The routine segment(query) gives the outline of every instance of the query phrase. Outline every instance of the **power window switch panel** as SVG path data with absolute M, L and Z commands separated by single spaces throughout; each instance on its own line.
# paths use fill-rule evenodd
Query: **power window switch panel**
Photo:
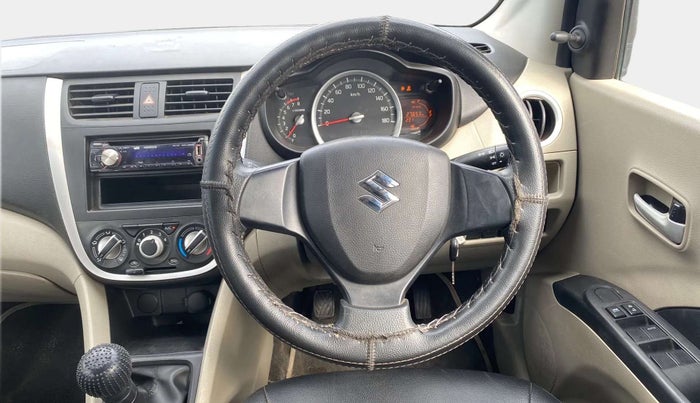
M 624 306 L 623 307 L 627 313 L 631 316 L 639 315 L 643 313 L 641 311 L 634 303 L 626 303 L 622 305 Z
M 613 306 L 606 308 L 606 309 L 611 316 L 615 319 L 619 319 L 627 316 L 623 310 L 618 306 Z

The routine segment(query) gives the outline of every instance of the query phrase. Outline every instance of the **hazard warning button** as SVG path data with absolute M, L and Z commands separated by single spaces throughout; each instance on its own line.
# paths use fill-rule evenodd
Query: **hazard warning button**
M 158 109 L 159 83 L 143 83 L 140 88 L 139 107 L 139 116 L 142 118 L 158 117 Z

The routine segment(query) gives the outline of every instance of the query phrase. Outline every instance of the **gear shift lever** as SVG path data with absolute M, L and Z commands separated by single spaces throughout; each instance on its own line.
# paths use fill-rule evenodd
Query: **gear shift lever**
M 76 378 L 78 385 L 83 392 L 91 396 L 100 398 L 106 403 L 133 403 L 137 396 L 137 389 L 131 378 L 132 370 L 132 363 L 128 351 L 122 346 L 115 344 L 101 344 L 92 348 L 83 355 L 78 364 L 76 372 Z

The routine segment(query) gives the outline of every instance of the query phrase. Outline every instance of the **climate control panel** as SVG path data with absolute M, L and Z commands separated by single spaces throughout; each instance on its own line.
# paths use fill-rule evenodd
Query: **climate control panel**
M 201 267 L 213 259 L 213 253 L 205 227 L 201 222 L 183 222 L 126 223 L 97 228 L 92 231 L 92 235 L 89 240 L 89 255 L 95 264 L 101 268 L 114 273 L 138 276 L 149 273 L 169 272 L 195 269 Z

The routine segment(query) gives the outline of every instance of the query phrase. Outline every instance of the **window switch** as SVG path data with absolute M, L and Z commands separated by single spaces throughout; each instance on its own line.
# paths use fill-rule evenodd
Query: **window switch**
M 696 362 L 688 353 L 683 350 L 678 349 L 668 353 L 669 356 L 681 366 L 690 364 L 694 364 Z
M 633 303 L 626 303 L 622 305 L 624 309 L 630 316 L 634 316 L 642 314 L 641 310 Z
M 638 344 L 649 340 L 649 336 L 642 330 L 643 329 L 638 327 L 636 328 L 631 328 L 626 330 L 627 334 L 632 338 L 634 342 Z
M 660 339 L 665 338 L 667 337 L 666 333 L 655 325 L 648 325 L 644 327 L 644 331 L 648 334 L 651 339 Z
M 618 306 L 612 306 L 605 309 L 609 312 L 609 314 L 615 319 L 619 319 L 627 316 L 623 310 Z
M 664 351 L 660 351 L 662 352 L 657 352 L 650 354 L 650 358 L 662 369 L 672 368 L 677 366 L 676 362 Z

